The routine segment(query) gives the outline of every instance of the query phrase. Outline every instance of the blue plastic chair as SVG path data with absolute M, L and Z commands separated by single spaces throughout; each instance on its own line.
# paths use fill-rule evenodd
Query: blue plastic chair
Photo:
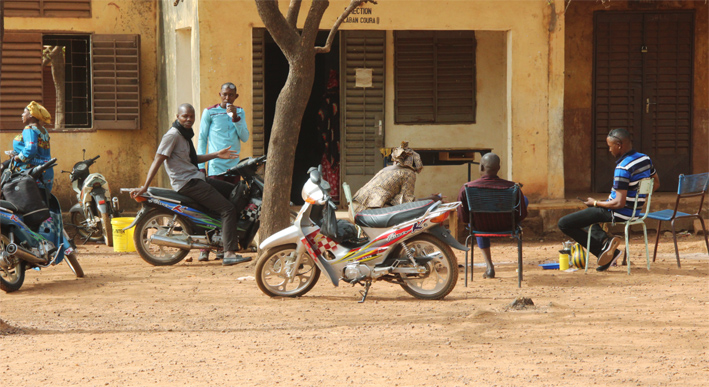
M 674 209 L 670 209 L 649 213 L 646 217 L 658 220 L 657 233 L 653 257 L 653 262 L 655 261 L 657 252 L 662 222 L 667 221 L 671 222 L 671 228 L 674 244 L 678 268 L 681 268 L 677 242 L 675 226 L 675 220 L 685 218 L 691 218 L 696 217 L 701 223 L 708 254 L 709 252 L 709 241 L 704 221 L 701 215 L 702 208 L 704 200 L 709 184 L 709 172 L 700 174 L 688 175 L 679 175 L 678 192 Z M 682 200 L 694 197 L 701 197 L 697 211 L 692 214 L 678 211 L 678 209 Z
M 465 187 L 469 214 L 468 225 L 469 233 L 465 242 L 466 247 L 470 242 L 470 277 L 472 282 L 474 253 L 475 237 L 482 237 L 495 238 L 506 237 L 516 239 L 518 247 L 518 287 L 521 287 L 521 282 L 523 277 L 522 262 L 522 229 L 516 221 L 516 213 L 518 213 L 521 202 L 519 184 L 506 189 L 483 188 L 477 187 Z M 492 230 L 482 230 L 476 227 L 475 222 L 475 214 L 490 214 L 494 217 L 499 216 L 502 221 L 505 217 L 509 217 L 512 226 L 511 230 L 502 231 Z M 465 259 L 465 285 L 467 288 L 468 280 L 468 254 L 466 250 Z

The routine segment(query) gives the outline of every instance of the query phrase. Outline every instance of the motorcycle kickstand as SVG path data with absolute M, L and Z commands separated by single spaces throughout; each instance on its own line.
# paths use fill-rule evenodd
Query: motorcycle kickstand
M 360 294 L 362 295 L 362 299 L 357 303 L 361 303 L 365 302 L 367 296 L 372 282 L 371 280 L 367 280 L 364 284 L 365 289 L 364 291 L 360 291 Z

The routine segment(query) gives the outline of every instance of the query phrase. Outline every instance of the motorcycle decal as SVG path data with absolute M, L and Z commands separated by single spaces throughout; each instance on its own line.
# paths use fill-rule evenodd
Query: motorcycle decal
M 161 200 L 152 198 L 148 200 L 150 203 L 157 204 L 177 213 L 183 215 L 198 224 L 205 225 L 216 228 L 221 227 L 221 221 L 215 219 L 201 212 L 190 207 Z
M 316 254 L 311 245 L 307 239 L 308 238 L 303 238 L 301 241 L 305 247 L 309 254 L 314 260 L 318 261 L 320 256 Z
M 0 216 L 7 219 L 11 221 L 22 231 L 29 235 L 37 241 L 42 241 L 44 238 L 27 227 L 19 217 L 13 214 L 8 213 L 4 212 L 0 212 Z
M 334 241 L 328 237 L 318 232 L 313 238 L 310 242 L 315 245 L 321 254 L 328 250 L 335 250 L 339 245 Z
M 349 253 L 335 263 L 346 261 L 351 261 L 355 260 L 361 262 L 369 261 L 377 258 L 382 254 L 401 240 L 414 232 L 413 225 L 401 230 L 391 232 L 387 234 L 383 234 L 360 249 Z

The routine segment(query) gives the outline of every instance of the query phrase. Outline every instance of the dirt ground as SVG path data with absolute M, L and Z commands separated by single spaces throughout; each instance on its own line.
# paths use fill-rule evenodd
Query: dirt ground
M 657 261 L 648 273 L 639 254 L 642 241 L 635 236 L 632 275 L 617 266 L 604 273 L 563 272 L 541 269 L 537 264 L 556 261 L 562 240 L 524 241 L 524 283 L 517 289 L 515 245 L 498 243 L 492 247 L 498 278 L 482 280 L 484 268 L 477 265 L 474 280 L 466 289 L 462 272 L 455 290 L 443 301 L 415 300 L 396 285 L 375 282 L 366 303 L 358 303 L 360 287 L 334 286 L 323 277 L 310 293 L 298 299 L 271 299 L 259 291 L 253 278 L 255 262 L 223 268 L 218 261 L 200 263 L 195 260 L 170 267 L 152 267 L 133 253 L 113 253 L 108 247 L 93 245 L 80 246 L 79 258 L 87 277 L 77 280 L 66 265 L 28 272 L 25 284 L 19 292 L 0 296 L 0 372 L 4 385 L 17 386 L 313 386 L 318 385 L 465 386 L 706 386 L 709 379 L 709 259 L 700 235 L 681 238 L 682 269 L 677 269 L 671 239 L 662 238 Z M 529 297 L 535 305 L 519 310 L 507 307 L 518 297 Z

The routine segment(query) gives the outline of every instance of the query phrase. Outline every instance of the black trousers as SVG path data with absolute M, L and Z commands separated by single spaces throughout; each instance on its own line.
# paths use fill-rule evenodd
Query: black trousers
M 558 223 L 559 229 L 565 234 L 569 236 L 584 247 L 587 245 L 588 231 L 589 226 L 596 223 L 609 222 L 613 222 L 613 213 L 603 208 L 589 207 L 589 208 L 567 215 L 561 218 Z M 610 237 L 598 224 L 592 228 L 590 248 L 590 252 L 598 257 L 602 251 L 605 241 Z
M 223 181 L 207 178 L 206 182 L 200 179 L 192 179 L 182 188 L 177 192 L 183 195 L 188 196 L 203 206 L 221 215 L 222 227 L 222 233 L 224 244 L 224 251 L 239 251 L 237 232 L 237 223 L 240 216 L 228 198 L 235 185 Z

